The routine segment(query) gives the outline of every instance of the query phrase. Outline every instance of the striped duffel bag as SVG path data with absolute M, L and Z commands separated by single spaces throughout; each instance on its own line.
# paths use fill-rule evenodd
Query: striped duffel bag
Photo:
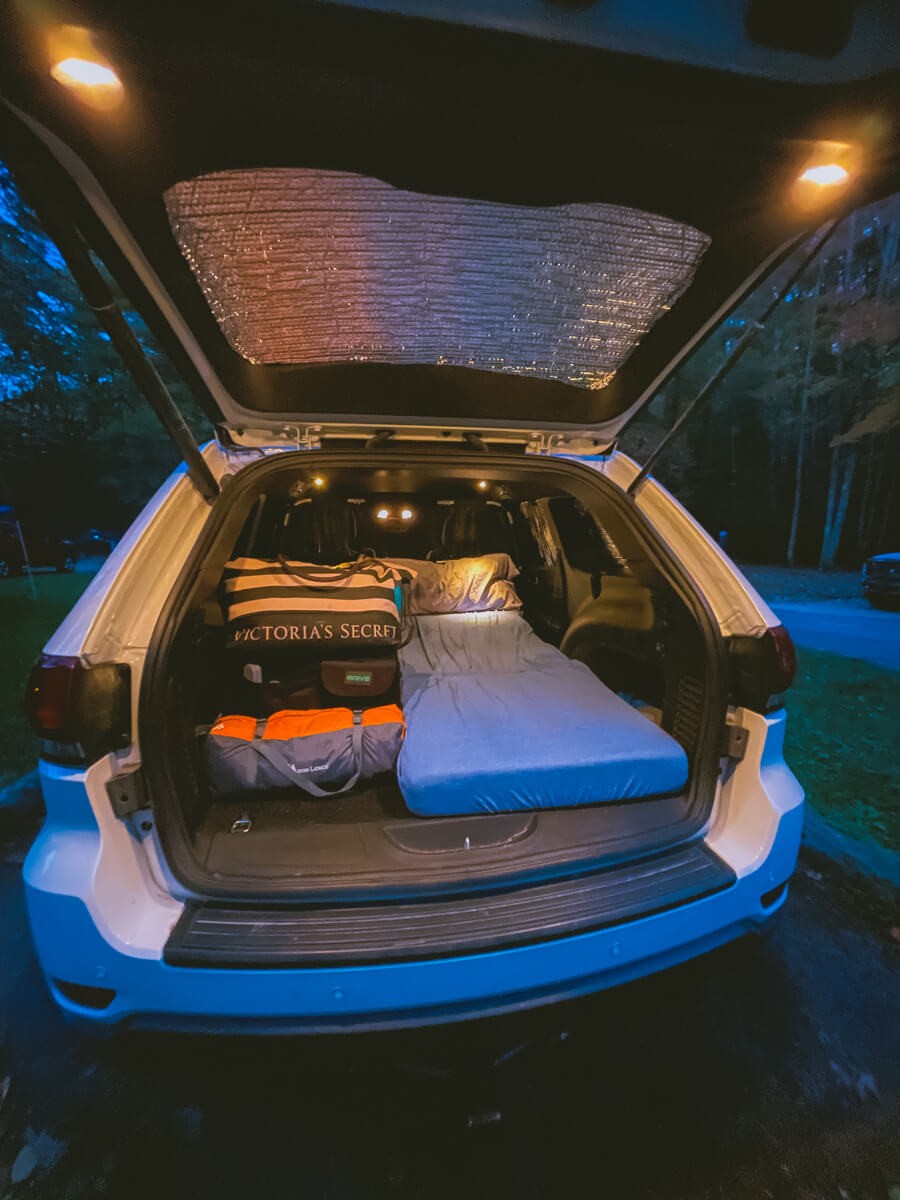
M 270 560 L 243 557 L 228 561 L 223 572 L 223 596 L 229 646 L 320 648 L 330 653 L 339 645 L 353 651 L 361 647 L 379 647 L 400 645 L 404 586 L 412 580 L 416 571 L 370 558 L 338 566 L 323 566 L 284 559 Z
M 296 786 L 314 797 L 336 796 L 350 790 L 356 783 L 388 771 L 394 767 L 404 736 L 404 720 L 399 706 L 391 704 L 359 711 L 346 708 L 282 710 L 261 721 L 246 715 L 221 716 L 210 729 L 206 739 L 206 757 L 211 789 L 218 795 Z

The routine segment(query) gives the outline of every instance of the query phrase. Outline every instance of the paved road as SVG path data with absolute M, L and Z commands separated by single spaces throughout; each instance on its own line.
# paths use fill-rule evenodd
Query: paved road
M 837 653 L 871 662 L 891 669 L 900 670 L 900 612 L 875 611 L 862 602 L 827 601 L 802 603 L 773 601 L 772 607 L 783 621 L 795 642 L 800 646 Z
M 26 931 L 18 866 L 0 866 L 0 1080 L 9 1075 L 9 1092 L 0 1109 L 0 1196 L 38 1195 L 45 1200 L 160 1197 L 225 1200 L 408 1197 L 418 1200 L 592 1196 L 639 1200 L 896 1200 L 900 1186 L 900 1061 L 898 947 L 889 930 L 897 921 L 885 901 L 861 892 L 827 860 L 807 857 L 780 922 L 769 941 L 728 948 L 693 964 L 600 996 L 532 1014 L 417 1034 L 278 1040 L 135 1037 L 97 1048 L 68 1032 L 44 993 Z M 29 1178 L 8 1188 L 14 1162 Z

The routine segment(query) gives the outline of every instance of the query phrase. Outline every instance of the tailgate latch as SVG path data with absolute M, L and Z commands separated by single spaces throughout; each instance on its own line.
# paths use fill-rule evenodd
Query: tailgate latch
M 742 760 L 745 755 L 749 739 L 749 731 L 742 726 L 728 723 L 723 731 L 722 744 L 719 756 L 738 761 Z
M 138 768 L 112 778 L 105 785 L 115 815 L 122 819 L 137 811 L 150 807 L 140 770 Z

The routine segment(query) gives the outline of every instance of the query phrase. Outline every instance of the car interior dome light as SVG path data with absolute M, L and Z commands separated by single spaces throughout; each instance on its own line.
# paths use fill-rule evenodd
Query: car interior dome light
M 389 512 L 387 508 L 379 508 L 375 514 L 377 519 L 382 520 L 386 520 L 389 516 Z
M 400 515 L 402 520 L 411 520 L 413 515 L 412 510 L 408 508 L 403 508 Z
M 829 162 L 807 168 L 800 176 L 801 181 L 825 187 L 845 184 L 849 180 L 850 174 L 847 168 L 836 162 Z
M 121 80 L 112 68 L 100 62 L 77 57 L 69 57 L 55 63 L 51 68 L 51 76 L 65 87 L 95 87 L 111 89 L 118 89 L 122 88 Z
M 487 489 L 488 485 L 487 481 L 483 480 L 479 480 L 477 484 L 477 488 L 482 491 Z

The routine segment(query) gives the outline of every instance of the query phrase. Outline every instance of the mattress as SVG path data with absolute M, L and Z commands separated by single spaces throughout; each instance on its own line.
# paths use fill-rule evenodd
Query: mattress
M 398 780 L 408 808 L 419 816 L 448 816 L 565 807 L 655 797 L 679 792 L 687 782 L 689 762 L 679 743 L 597 679 L 591 671 L 538 638 L 517 611 L 418 617 L 409 643 L 400 650 L 406 735 L 398 761 Z

